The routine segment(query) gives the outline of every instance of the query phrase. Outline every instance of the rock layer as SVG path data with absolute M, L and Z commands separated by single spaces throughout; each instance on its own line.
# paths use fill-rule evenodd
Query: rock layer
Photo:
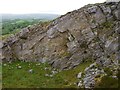
M 32 61 L 47 62 L 53 66 L 53 67 L 61 69 L 61 70 L 66 69 L 70 69 L 74 67 L 87 60 L 96 61 L 99 65 L 104 66 L 109 65 L 113 63 L 118 63 L 118 57 L 117 57 L 119 52 L 118 47 L 118 39 L 120 28 L 120 2 L 114 2 L 110 3 L 103 3 L 91 5 L 87 5 L 77 10 L 68 13 L 48 23 L 33 25 L 34 26 L 29 26 L 23 29 L 18 33 L 3 41 L 2 49 L 2 53 L 1 57 L 2 61 L 12 61 L 17 60 Z

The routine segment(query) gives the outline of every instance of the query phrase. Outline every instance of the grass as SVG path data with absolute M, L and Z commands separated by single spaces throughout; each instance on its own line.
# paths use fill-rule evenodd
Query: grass
M 100 84 L 99 82 L 96 86 L 96 88 L 117 88 L 118 86 L 118 79 L 113 78 L 109 76 L 104 76 L 104 78 L 103 76 L 100 82 Z
M 111 76 L 115 76 L 119 77 L 118 73 L 119 74 L 120 73 L 116 72 L 117 73 L 113 72 L 115 67 L 111 68 L 113 67 L 109 68 L 111 67 L 105 67 L 103 68 L 106 74 L 107 75 L 101 75 L 98 77 L 96 77 L 96 80 L 99 82 L 94 86 L 97 88 L 118 88 L 119 84 L 118 86 L 118 80 L 119 82 L 118 78 L 114 78 Z M 117 68 L 117 67 L 116 66 L 116 68 Z
M 2 63 L 0 63 L 0 90 L 2 87 Z
M 3 63 L 2 70 L 2 82 L 3 80 L 2 84 L 3 88 L 38 88 L 36 87 L 41 88 L 60 88 L 69 87 L 67 88 L 72 87 L 76 87 L 78 86 L 74 84 L 77 83 L 78 80 L 76 76 L 77 76 L 78 73 L 83 71 L 83 70 L 92 63 L 88 62 L 87 62 L 80 65 L 73 69 L 69 70 L 67 70 L 59 72 L 52 77 L 48 77 L 44 75 L 47 74 L 51 74 L 51 70 L 52 72 L 53 70 L 50 65 L 46 64 L 48 63 L 42 64 L 40 62 L 40 65 L 35 65 L 39 63 L 33 62 L 28 62 L 14 61 L 16 62 L 8 63 Z M 31 73 L 27 72 L 31 69 L 33 69 L 33 73 Z M 49 70 L 45 70 L 44 68 L 46 67 L 50 69 Z M 19 66 L 23 67 L 20 69 L 16 68 Z
M 113 26 L 113 22 L 112 21 L 110 22 L 107 21 L 107 22 L 102 23 L 102 26 L 105 28 L 111 28 Z
M 0 36 L 0 40 L 4 40 L 11 36 L 12 35 L 14 34 L 5 34 L 7 35 L 2 35 Z

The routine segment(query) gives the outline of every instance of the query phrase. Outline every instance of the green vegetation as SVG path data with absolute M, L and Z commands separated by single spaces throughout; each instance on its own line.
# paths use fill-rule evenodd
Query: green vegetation
M 0 40 L 4 40 L 14 34 L 5 34 L 7 35 L 2 35 L 0 36 Z
M 3 63 L 2 74 L 3 72 L 3 84 L 2 82 L 3 88 L 33 88 L 41 87 L 42 88 L 56 88 L 73 87 L 73 88 L 78 86 L 75 83 L 79 82 L 78 81 L 77 77 L 76 77 L 79 72 L 81 72 L 92 63 L 88 62 L 83 63 L 75 68 L 70 70 L 66 70 L 56 73 L 53 77 L 45 76 L 45 74 L 49 74 L 50 75 L 53 70 L 47 63 L 43 64 L 45 63 L 30 62 L 14 61 L 16 62 L 8 63 Z M 28 70 L 33 69 L 33 73 L 28 72 L 30 71 Z M 50 69 L 45 70 L 46 67 Z M 18 68 L 18 66 L 21 66 L 21 68 Z M 58 71 L 57 69 L 56 71 Z
M 0 63 L 0 90 L 2 87 L 2 63 Z
M 0 62 L 0 75 L 2 72 L 2 64 Z
M 45 24 L 45 25 L 50 22 L 52 20 L 58 17 L 60 15 L 54 14 L 41 14 L 37 13 L 39 14 L 2 14 L 2 22 L 0 22 L 0 29 L 3 29 L 1 30 L 0 31 L 3 31 L 1 32 L 0 33 L 0 39 L 5 39 L 10 36 L 18 32 L 23 28 L 27 27 L 27 26 L 39 23 Z M 43 22 L 47 22 L 47 23 L 43 23 Z
M 39 24 L 46 26 L 44 25 L 48 25 L 49 22 L 50 24 L 50 20 L 44 19 L 16 19 L 12 20 L 10 19 L 6 19 L 2 21 L 2 33 L 0 37 L 0 41 L 2 39 L 3 40 L 11 36 L 11 35 L 15 35 L 14 34 L 19 32 L 21 29 L 26 27 L 30 25 L 36 24 L 40 23 Z
M 27 19 L 29 20 L 25 19 L 17 19 L 13 20 L 3 20 L 2 25 L 2 35 L 11 34 L 16 34 L 14 33 L 21 31 L 19 30 L 28 26 L 28 25 L 32 25 L 36 23 L 39 23 L 44 21 L 46 20 L 34 19 Z
M 114 75 L 118 77 L 119 76 L 118 73 L 113 73 L 113 69 L 112 71 L 113 68 L 105 67 L 104 70 L 106 74 L 107 75 L 102 74 L 104 75 L 99 75 L 96 77 L 97 83 L 95 87 L 98 88 L 117 88 L 118 86 L 118 80 L 119 82 L 118 78 L 115 78 L 113 77 Z
M 114 25 L 115 24 L 111 21 L 108 22 L 108 21 L 105 22 L 101 24 L 102 29 L 106 31 L 107 30 L 111 30 L 111 29 Z
M 113 26 L 113 22 L 109 22 L 111 21 L 107 22 L 109 21 L 106 22 L 101 25 L 106 28 L 111 28 Z
M 103 76 L 100 81 L 101 82 L 97 84 L 96 87 L 97 88 L 117 88 L 118 86 L 118 79 L 113 78 L 109 76 Z
M 104 71 L 108 74 L 106 75 L 111 76 L 113 73 L 111 69 L 107 67 L 105 69 L 104 67 Z

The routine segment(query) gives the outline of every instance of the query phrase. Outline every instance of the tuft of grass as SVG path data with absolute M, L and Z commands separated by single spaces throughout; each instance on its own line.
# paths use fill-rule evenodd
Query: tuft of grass
M 101 30 L 107 31 L 112 30 L 110 29 L 114 26 L 114 22 L 110 21 L 109 22 L 107 21 L 105 22 L 100 25 L 102 28 Z
M 108 21 L 104 23 L 101 25 L 105 28 L 111 28 L 113 26 L 113 22 L 108 22 Z

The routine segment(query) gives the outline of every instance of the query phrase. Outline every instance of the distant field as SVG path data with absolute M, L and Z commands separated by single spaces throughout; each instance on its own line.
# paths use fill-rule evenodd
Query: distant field
M 34 24 L 44 22 L 49 20 L 34 19 L 27 19 L 29 20 L 25 19 L 16 19 L 14 20 L 6 20 L 2 21 L 2 35 L 11 34 L 13 34 L 20 31 L 20 29 L 27 27 L 29 25 L 33 25 Z
M 27 26 L 39 23 L 50 21 L 58 17 L 60 15 L 52 14 L 22 14 L 24 15 L 20 14 L 2 14 L 2 23 L 0 22 L 0 29 L 2 29 L 0 33 L 1 36 L 2 34 L 3 39 L 11 35 L 12 34 L 14 34 L 18 32 L 23 28 L 27 27 Z M 2 27 L 1 25 L 2 24 Z
M 12 35 L 19 32 L 20 30 L 30 25 L 39 24 L 37 23 L 41 24 L 40 23 L 48 22 L 51 20 L 43 19 L 17 19 L 13 20 L 6 20 L 2 21 L 2 26 L 0 26 L 0 33 L 1 37 L 0 35 L 0 41 L 2 39 L 3 40 Z

